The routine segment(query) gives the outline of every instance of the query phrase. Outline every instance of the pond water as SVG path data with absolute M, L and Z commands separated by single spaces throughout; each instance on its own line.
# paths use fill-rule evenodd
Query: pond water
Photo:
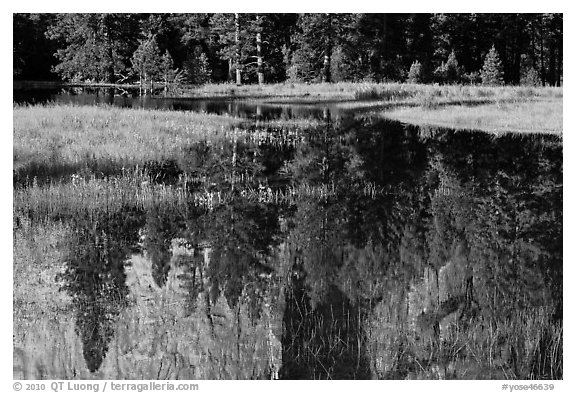
M 484 133 L 415 127 L 381 119 L 349 116 L 327 119 L 321 126 L 293 131 L 253 128 L 249 134 L 215 144 L 195 143 L 183 149 L 182 155 L 164 163 L 148 163 L 150 181 L 167 189 L 184 190 L 178 202 L 123 206 L 114 210 L 85 211 L 59 217 L 67 232 L 57 245 L 60 258 L 45 281 L 47 288 L 59 288 L 52 310 L 15 319 L 15 378 L 54 379 L 265 379 L 562 378 L 556 343 L 562 319 L 562 140 L 548 135 L 507 135 L 496 137 Z
M 60 104 L 83 105 L 109 105 L 127 108 L 138 108 L 200 112 L 212 114 L 227 115 L 249 119 L 266 120 L 305 118 L 323 118 L 323 109 L 327 107 L 331 110 L 331 115 L 336 115 L 340 112 L 335 106 L 299 105 L 276 105 L 260 103 L 256 104 L 219 97 L 205 98 L 188 98 L 166 97 L 159 95 L 149 96 L 140 96 L 138 89 L 93 88 L 63 87 L 61 88 L 37 88 L 13 90 L 13 102 L 17 104 L 26 104 L 30 105 L 51 103 Z

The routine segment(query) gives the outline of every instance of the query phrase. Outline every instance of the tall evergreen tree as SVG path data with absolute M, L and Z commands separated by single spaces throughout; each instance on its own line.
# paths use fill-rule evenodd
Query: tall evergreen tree
M 259 15 L 256 15 L 255 29 L 256 31 L 256 40 L 257 62 L 257 66 L 258 84 L 260 85 L 264 84 L 264 72 L 263 65 L 264 63 L 262 53 L 262 21 L 263 17 Z
M 413 62 L 420 61 L 422 81 L 430 81 L 433 70 L 438 69 L 441 81 L 453 83 L 461 78 L 450 75 L 450 57 L 458 59 L 457 71 L 471 83 L 484 64 L 486 54 L 493 44 L 498 53 L 505 83 L 516 84 L 526 80 L 526 72 L 530 71 L 532 82 L 535 70 L 541 83 L 555 85 L 562 84 L 563 60 L 562 46 L 563 36 L 563 14 L 516 14 L 103 14 L 14 14 L 14 78 L 43 79 L 50 78 L 50 67 L 64 80 L 103 82 L 129 81 L 126 71 L 130 66 L 132 56 L 140 44 L 139 38 L 155 35 L 160 53 L 170 52 L 175 67 L 181 67 L 194 61 L 196 48 L 200 47 L 214 81 L 235 80 L 237 71 L 242 82 L 279 82 L 288 79 L 307 81 L 353 80 L 405 81 Z
M 320 80 L 324 82 L 331 82 L 331 63 L 334 50 L 339 47 L 342 48 L 348 47 L 351 41 L 350 35 L 354 19 L 351 14 L 300 14 L 298 21 L 298 29 L 295 40 L 297 48 L 293 55 L 291 67 L 293 76 L 299 79 L 307 81 L 314 80 Z
M 496 50 L 493 45 L 492 47 L 486 56 L 484 64 L 481 73 L 482 83 L 485 85 L 502 85 L 504 82 L 502 66 L 500 59 Z
M 188 81 L 192 84 L 197 85 L 201 85 L 210 82 L 212 72 L 206 54 L 202 50 L 200 46 L 198 46 L 194 49 L 193 53 L 185 63 L 184 68 Z
M 411 66 L 408 74 L 407 81 L 409 83 L 420 83 L 422 80 L 422 66 L 420 62 L 419 61 L 415 61 Z
M 158 45 L 156 41 L 156 37 L 153 35 L 145 39 L 140 40 L 140 45 L 134 53 L 132 57 L 132 69 L 135 74 L 138 75 L 140 83 L 140 89 L 146 91 L 149 82 L 153 84 L 155 78 L 161 75 L 162 64 L 169 59 L 162 59 Z
M 460 66 L 456 57 L 455 51 L 452 51 L 445 62 L 442 62 L 439 67 L 438 66 L 434 72 L 436 82 L 452 84 L 460 82 L 461 76 L 463 72 Z
M 245 15 L 237 14 L 214 14 L 210 20 L 211 33 L 215 36 L 218 48 L 219 46 L 218 54 L 220 58 L 228 62 L 228 70 L 230 79 L 234 78 L 237 83 L 241 82 L 242 69 L 248 55 L 251 51 L 251 42 L 249 39 L 249 33 L 246 28 L 248 26 L 244 23 Z
M 64 47 L 56 51 L 56 58 L 60 61 L 54 70 L 61 75 L 63 79 L 83 81 L 90 80 L 98 82 L 114 82 L 117 75 L 126 69 L 128 61 L 135 47 L 138 32 L 137 21 L 131 14 L 59 14 L 56 18 L 56 23 L 48 29 L 47 34 L 49 38 L 63 42 Z

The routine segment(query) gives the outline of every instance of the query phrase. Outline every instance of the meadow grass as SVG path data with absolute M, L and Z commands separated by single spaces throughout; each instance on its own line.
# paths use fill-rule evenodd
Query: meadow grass
M 384 112 L 384 116 L 412 124 L 479 130 L 491 132 L 529 132 L 562 133 L 562 115 L 563 87 L 486 86 L 476 85 L 439 85 L 396 83 L 361 83 L 341 82 L 336 83 L 302 84 L 285 83 L 260 86 L 254 85 L 237 86 L 230 84 L 219 84 L 207 85 L 191 90 L 187 94 L 194 96 L 227 96 L 271 103 L 311 104 L 332 103 L 342 109 L 361 111 Z
M 183 188 L 150 182 L 150 177 L 143 172 L 139 170 L 118 176 L 102 178 L 97 178 L 93 175 L 89 178 L 78 177 L 68 182 L 53 182 L 43 185 L 39 185 L 34 182 L 27 187 L 18 188 L 14 189 L 14 219 L 28 219 L 34 222 L 60 221 L 72 218 L 83 212 L 95 213 L 104 211 L 112 214 L 124 207 L 144 209 L 156 204 L 186 206 L 188 196 Z
M 508 102 L 504 101 L 482 105 L 473 106 L 467 105 L 458 105 L 437 107 L 432 110 L 426 107 L 395 108 L 383 111 L 381 115 L 387 118 L 421 126 L 435 126 L 459 129 L 480 130 L 494 133 L 509 132 L 562 134 L 563 128 L 563 109 L 561 100 L 539 100 L 523 102 Z
M 531 310 L 519 310 L 505 318 L 491 318 L 471 323 L 464 328 L 458 324 L 452 326 L 446 340 L 439 348 L 438 358 L 444 360 L 446 378 L 471 379 L 497 378 L 504 379 L 562 379 L 562 342 L 563 332 L 562 325 L 552 321 L 553 307 L 539 307 Z
M 482 101 L 536 98 L 562 98 L 563 92 L 562 88 L 552 87 L 491 86 L 469 85 L 434 85 L 428 84 L 349 82 L 307 84 L 285 82 L 276 84 L 258 85 L 247 85 L 237 86 L 233 84 L 210 84 L 187 90 L 184 95 L 194 97 L 229 97 L 259 99 L 276 102 L 307 102 L 314 103 L 328 101 L 376 101 L 410 103 L 420 103 L 424 98 L 434 97 L 442 102 Z
M 184 149 L 194 143 L 203 142 L 210 144 L 239 138 L 247 141 L 258 142 L 265 139 L 269 142 L 280 143 L 298 138 L 298 132 L 304 128 L 319 125 L 318 120 L 306 119 L 259 121 L 247 127 L 245 120 L 228 116 L 189 112 L 136 109 L 129 109 L 107 106 L 44 105 L 40 106 L 15 106 L 13 113 L 14 124 L 13 137 L 13 168 L 15 181 L 31 180 L 35 177 L 44 178 L 57 178 L 62 175 L 100 173 L 104 175 L 119 175 L 121 168 L 132 168 L 150 161 L 160 162 L 181 156 Z
M 225 137 L 227 132 L 242 121 L 232 117 L 186 112 L 132 109 L 100 106 L 15 106 L 13 112 L 14 125 L 13 144 L 14 175 L 46 171 L 48 176 L 61 172 L 68 167 L 72 173 L 88 166 L 92 169 L 105 172 L 107 168 L 130 167 L 149 160 L 159 161 L 174 156 L 174 152 L 195 141 L 214 140 Z
M 366 332 L 368 353 L 371 358 L 384 360 L 374 367 L 378 378 L 393 379 L 562 379 L 563 375 L 563 330 L 561 322 L 552 322 L 553 307 L 539 307 L 528 310 L 518 310 L 510 315 L 497 317 L 481 317 L 470 321 L 457 320 L 446 326 L 446 332 L 440 337 L 419 336 L 401 324 L 393 325 L 380 324 L 381 314 L 375 313 L 372 327 Z

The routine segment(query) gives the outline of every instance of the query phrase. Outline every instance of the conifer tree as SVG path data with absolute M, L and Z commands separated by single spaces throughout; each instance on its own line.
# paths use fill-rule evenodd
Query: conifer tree
M 170 54 L 167 49 L 161 59 L 161 72 L 165 90 L 166 92 L 168 89 L 168 84 L 173 81 L 175 75 L 174 66 L 174 62 Z
M 331 68 L 332 58 L 335 50 L 349 46 L 351 30 L 353 32 L 354 20 L 351 14 L 301 14 L 298 19 L 298 30 L 294 38 L 296 49 L 292 56 L 289 74 L 296 79 L 303 81 L 309 81 L 316 80 L 326 82 L 332 82 Z
M 247 14 L 241 14 L 236 13 L 232 14 L 214 14 L 210 20 L 210 28 L 212 33 L 220 48 L 218 52 L 221 59 L 228 61 L 229 77 L 234 80 L 237 84 L 241 84 L 244 65 L 249 54 L 252 53 L 252 41 L 250 38 L 250 32 L 248 31 Z
M 200 46 L 195 47 L 188 60 L 184 64 L 184 68 L 187 78 L 189 82 L 195 85 L 199 85 L 204 84 L 210 82 L 211 78 L 211 70 L 209 62 L 206 54 L 202 50 Z
M 280 82 L 289 77 L 300 81 L 405 80 L 413 60 L 417 58 L 422 65 L 422 80 L 429 80 L 432 72 L 435 80 L 442 83 L 482 82 L 480 77 L 490 43 L 500 49 L 501 67 L 491 58 L 493 78 L 486 74 L 486 83 L 502 84 L 498 74 L 504 74 L 506 83 L 561 85 L 563 69 L 563 14 L 347 14 L 343 13 L 327 14 L 75 14 L 14 14 L 14 33 L 13 64 L 15 77 L 23 79 L 46 79 L 57 75 L 63 80 L 89 82 L 123 83 L 131 78 L 125 72 L 135 51 L 141 43 L 138 39 L 155 35 L 161 55 L 168 49 L 176 67 L 181 67 L 195 46 L 200 46 L 210 61 L 214 81 Z
M 140 84 L 140 89 L 146 91 L 148 82 L 154 83 L 153 81 L 161 72 L 162 59 L 159 48 L 154 34 L 146 39 L 140 40 L 140 44 L 132 56 L 132 71 L 139 76 Z
M 452 84 L 460 81 L 462 70 L 456 58 L 455 50 L 452 50 L 446 62 L 442 62 L 441 64 L 434 72 L 436 78 L 439 82 Z
M 499 57 L 494 45 L 492 47 L 486 56 L 483 67 L 481 73 L 482 84 L 487 85 L 503 85 L 504 81 L 502 64 Z
M 257 68 L 258 84 L 263 86 L 264 82 L 263 58 L 262 55 L 262 16 L 256 15 L 256 39 L 257 61 Z
M 410 68 L 406 82 L 409 83 L 418 83 L 422 82 L 422 67 L 421 63 L 417 60 L 412 63 L 412 64 Z
M 65 80 L 103 82 L 111 83 L 115 81 L 117 75 L 123 72 L 134 49 L 131 43 L 135 41 L 135 18 L 130 14 L 74 14 L 59 14 L 55 16 L 53 24 L 47 28 L 46 36 L 62 47 L 53 55 L 60 61 L 53 69 Z

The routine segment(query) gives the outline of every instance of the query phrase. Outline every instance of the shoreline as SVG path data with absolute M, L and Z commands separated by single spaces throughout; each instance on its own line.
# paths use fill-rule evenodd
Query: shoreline
M 193 88 L 183 88 L 174 98 L 189 100 L 203 100 L 234 101 L 266 105 L 297 105 L 301 106 L 332 105 L 340 109 L 353 111 L 364 114 L 380 116 L 410 124 L 422 126 L 433 126 L 498 133 L 509 132 L 563 134 L 563 87 L 531 87 L 509 86 L 494 87 L 475 85 L 439 85 L 392 83 L 341 83 L 297 84 L 287 83 L 260 85 L 211 84 Z M 74 87 L 137 89 L 137 85 L 23 81 L 14 81 L 14 90 L 39 88 Z
M 381 112 L 378 115 L 389 119 L 419 126 L 440 127 L 467 130 L 481 131 L 498 134 L 503 133 L 529 133 L 563 135 L 563 115 L 562 100 L 552 100 L 548 101 L 536 100 L 523 102 L 502 102 L 473 106 L 451 105 L 436 109 L 428 110 L 421 107 L 397 108 Z

